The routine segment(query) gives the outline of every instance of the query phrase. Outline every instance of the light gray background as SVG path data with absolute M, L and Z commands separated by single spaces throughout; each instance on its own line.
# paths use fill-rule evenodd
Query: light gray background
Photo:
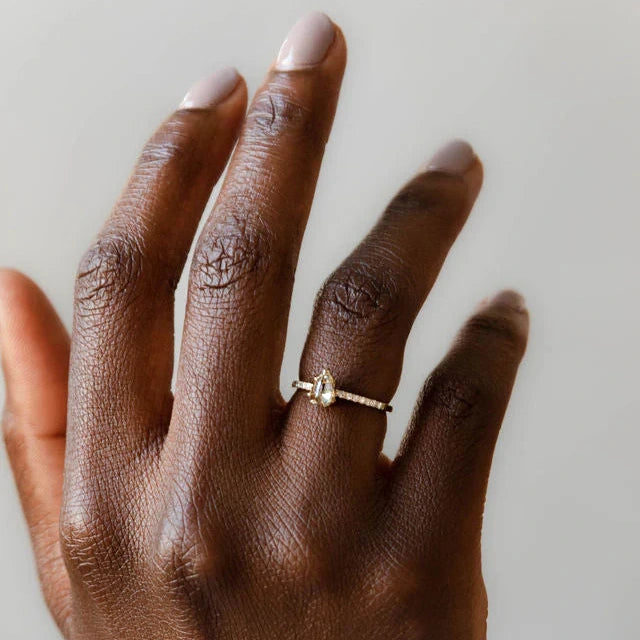
M 640 627 L 639 585 L 640 496 L 638 363 L 640 359 L 637 244 L 640 173 L 640 6 L 636 0 L 572 0 L 326 1 L 324 6 L 281 0 L 179 1 L 2 0 L 0 23 L 0 262 L 22 268 L 42 284 L 68 323 L 76 262 L 110 208 L 146 136 L 179 101 L 191 82 L 220 65 L 236 64 L 255 90 L 290 24 L 309 8 L 323 8 L 343 26 L 351 51 L 343 94 L 302 253 L 283 375 L 283 388 L 294 377 L 316 287 L 368 228 L 392 193 L 438 145 L 454 135 L 469 138 L 486 164 L 486 188 L 416 326 L 407 352 L 405 372 L 390 421 L 387 450 L 394 452 L 422 380 L 443 353 L 459 324 L 480 298 L 506 285 L 525 292 L 533 315 L 530 345 L 498 446 L 488 498 L 484 540 L 485 573 L 490 597 L 490 638 L 505 640 L 636 638 Z M 57 635 L 40 600 L 25 529 L 4 453 L 0 459 L 0 638 L 48 640 Z

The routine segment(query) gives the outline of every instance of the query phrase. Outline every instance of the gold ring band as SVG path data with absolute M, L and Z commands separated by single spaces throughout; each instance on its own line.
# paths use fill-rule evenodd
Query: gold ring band
M 328 369 L 323 369 L 322 372 L 313 378 L 313 382 L 308 382 L 297 380 L 292 381 L 292 387 L 306 391 L 311 403 L 321 406 L 325 408 L 331 406 L 338 398 L 356 403 L 382 411 L 392 412 L 392 405 L 343 390 L 337 388 L 334 378 Z

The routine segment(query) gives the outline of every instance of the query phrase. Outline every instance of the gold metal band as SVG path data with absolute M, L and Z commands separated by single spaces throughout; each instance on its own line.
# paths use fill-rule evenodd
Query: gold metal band
M 314 377 L 313 382 L 308 382 L 297 380 L 292 381 L 292 387 L 306 391 L 311 403 L 319 405 L 326 408 L 334 403 L 338 398 L 359 404 L 382 411 L 391 412 L 393 407 L 390 404 L 365 397 L 360 395 L 336 388 L 335 380 L 328 369 L 324 369 L 321 373 Z

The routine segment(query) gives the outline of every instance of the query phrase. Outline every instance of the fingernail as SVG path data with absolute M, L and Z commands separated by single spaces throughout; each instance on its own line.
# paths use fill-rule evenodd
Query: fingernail
M 200 80 L 194 84 L 185 96 L 180 105 L 180 109 L 201 109 L 213 107 L 221 102 L 228 96 L 229 96 L 240 80 L 240 76 L 237 70 L 232 67 L 227 67 L 219 70 L 211 75 Z
M 523 296 L 517 292 L 512 290 L 505 290 L 494 296 L 489 304 L 509 307 L 519 312 L 523 312 L 526 311 L 526 304 Z
M 303 17 L 292 27 L 280 49 L 275 66 L 279 70 L 288 71 L 312 66 L 322 61 L 335 37 L 335 30 L 332 22 L 325 13 L 317 12 L 312 12 Z
M 437 171 L 455 175 L 464 175 L 471 167 L 477 159 L 476 155 L 473 149 L 467 142 L 460 140 L 454 140 L 443 147 L 428 161 L 422 165 L 421 171 Z

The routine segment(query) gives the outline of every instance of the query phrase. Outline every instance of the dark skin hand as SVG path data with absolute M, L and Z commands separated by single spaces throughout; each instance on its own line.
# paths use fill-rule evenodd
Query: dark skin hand
M 526 342 L 529 319 L 518 294 L 507 291 L 480 305 L 461 331 L 449 353 L 425 383 L 397 458 L 391 462 L 381 455 L 386 419 L 384 412 L 342 400 L 327 408 L 311 404 L 302 390 L 285 403 L 278 387 L 295 266 L 347 60 L 343 33 L 319 13 L 297 25 L 246 112 L 247 90 L 242 79 L 229 69 L 197 85 L 146 146 L 128 184 L 95 242 L 81 261 L 76 286 L 74 322 L 71 340 L 44 294 L 24 276 L 9 270 L 0 271 L 0 342 L 7 388 L 4 434 L 31 534 L 45 598 L 64 636 L 70 640 L 323 639 L 480 639 L 486 636 L 487 600 L 481 572 L 480 543 L 483 505 L 494 446 Z M 388 403 L 398 386 L 405 343 L 412 324 L 480 190 L 483 166 L 467 143 L 456 142 L 443 149 L 394 196 L 375 226 L 319 291 L 298 377 L 307 381 L 328 366 L 343 389 Z M 174 292 L 211 189 L 229 161 L 229 168 L 218 199 L 197 242 L 189 273 L 188 302 L 175 388 L 172 393 Z

